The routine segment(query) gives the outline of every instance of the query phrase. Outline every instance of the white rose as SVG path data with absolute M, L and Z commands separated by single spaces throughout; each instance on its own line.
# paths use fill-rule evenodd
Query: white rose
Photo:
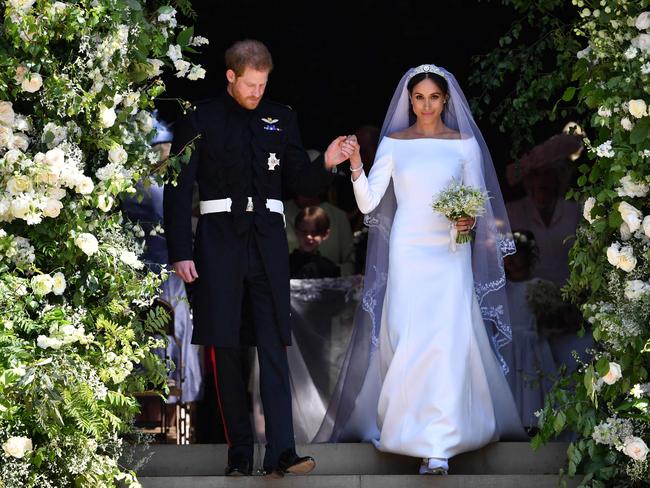
M 15 71 L 14 80 L 18 83 L 22 83 L 26 76 L 29 72 L 29 68 L 23 65 L 19 65 L 16 69 Z
M 629 300 L 636 300 L 649 291 L 650 285 L 646 284 L 641 280 L 631 280 L 626 282 L 624 293 L 625 297 Z
M 98 250 L 98 242 L 94 235 L 87 233 L 80 233 L 76 238 L 74 242 L 83 252 L 89 256 L 95 254 Z
M 98 208 L 104 212 L 108 212 L 111 208 L 114 202 L 114 200 L 112 196 L 104 194 L 100 194 L 98 197 Z
M 26 453 L 33 451 L 32 439 L 25 437 L 10 437 L 3 445 L 3 451 L 9 456 L 20 459 L 24 457 Z
M 91 178 L 86 176 L 81 176 L 76 183 L 75 188 L 78 194 L 91 194 L 94 188 L 94 184 Z
M 642 99 L 635 99 L 628 102 L 628 109 L 631 115 L 637 118 L 641 118 L 647 115 L 647 107 L 646 102 Z
M 33 292 L 37 295 L 41 296 L 46 295 L 52 291 L 53 285 L 53 281 L 52 277 L 48 274 L 40 274 L 42 275 L 37 275 L 32 278 L 30 284 Z
M 641 438 L 630 436 L 625 439 L 624 442 L 623 452 L 627 455 L 633 459 L 637 461 L 644 461 L 646 458 L 649 450 L 646 444 Z
M 645 216 L 643 220 L 642 225 L 645 235 L 650 238 L 650 215 L 646 216 Z
M 47 201 L 43 210 L 43 214 L 48 217 L 55 218 L 59 216 L 60 212 L 63 207 L 62 203 L 55 199 L 51 198 L 47 200 Z
M 650 185 L 644 182 L 640 182 L 633 180 L 629 174 L 620 179 L 621 186 L 616 189 L 619 196 L 626 197 L 645 197 L 650 190 Z
M 102 104 L 100 104 L 99 112 L 99 116 L 100 126 L 103 128 L 108 128 L 113 126 L 116 120 L 117 116 L 115 111 L 113 108 L 109 108 Z
M 620 258 L 620 243 L 614 241 L 608 248 L 606 252 L 608 261 L 612 266 L 617 266 Z
M 30 192 L 32 189 L 32 183 L 30 178 L 24 175 L 17 175 L 9 178 L 6 184 L 6 188 L 9 193 L 13 195 L 17 195 L 21 193 Z
M 583 209 L 583 215 L 584 217 L 590 224 L 594 222 L 595 219 L 591 216 L 591 212 L 594 206 L 595 206 L 596 200 L 594 197 L 590 197 L 585 201 Z
M 164 64 L 163 60 L 157 59 L 147 59 L 147 61 L 151 66 L 151 67 L 148 74 L 149 78 L 150 78 L 161 75 L 162 73 L 162 68 Z
M 60 272 L 56 272 L 52 278 L 53 282 L 52 286 L 52 290 L 55 295 L 62 295 L 66 288 L 66 282 L 64 274 Z
M 47 196 L 53 199 L 58 200 L 62 200 L 66 195 L 66 190 L 63 188 L 52 188 L 47 191 Z
M 633 46 L 645 52 L 646 53 L 650 53 L 650 34 L 645 34 L 641 34 L 631 40 Z
M 22 115 L 16 114 L 15 116 L 13 128 L 16 130 L 29 133 L 33 128 L 30 121 L 27 117 Z
M 25 77 L 22 82 L 21 85 L 22 90 L 26 92 L 33 93 L 37 91 L 42 87 L 43 81 L 41 75 L 38 73 L 31 73 Z
M 621 369 L 620 365 L 614 362 L 609 362 L 609 370 L 607 374 L 602 378 L 605 383 L 609 385 L 613 385 L 615 383 L 622 377 Z
M 621 119 L 621 125 L 625 131 L 630 131 L 633 129 L 634 125 L 630 120 L 629 118 L 625 117 Z
M 623 246 L 620 251 L 618 263 L 616 266 L 626 272 L 631 272 L 636 266 L 637 260 L 633 253 L 633 248 L 630 246 Z
M 209 39 L 206 38 L 202 36 L 196 36 L 191 39 L 191 40 L 189 44 L 192 46 L 198 46 L 196 47 L 203 45 L 209 45 Z
M 637 18 L 635 22 L 635 25 L 638 30 L 647 30 L 650 26 L 650 12 L 646 11 L 647 12 L 642 12 Z
M 620 226 L 619 230 L 620 232 L 621 238 L 623 241 L 627 241 L 632 238 L 632 233 L 630 230 L 629 226 L 624 221 Z
M 176 61 L 182 58 L 182 54 L 180 45 L 169 45 L 168 50 L 166 54 L 172 61 Z
M 44 160 L 47 165 L 52 169 L 61 171 L 65 161 L 65 153 L 59 148 L 55 148 L 46 152 L 44 156 Z
M 29 196 L 26 195 L 21 197 L 13 199 L 11 203 L 11 212 L 14 218 L 25 219 L 30 210 L 31 204 L 31 200 Z
M 29 138 L 25 134 L 21 133 L 15 133 L 13 135 L 10 147 L 26 152 L 29 146 Z
M 15 164 L 20 158 L 23 155 L 21 151 L 16 149 L 12 149 L 12 150 L 7 151 L 4 156 L 4 159 L 6 163 L 11 164 Z
M 115 164 L 124 164 L 128 158 L 128 154 L 125 149 L 121 146 L 117 145 L 110 149 L 108 153 L 108 157 L 109 161 Z
M 120 256 L 120 260 L 124 263 L 136 269 L 140 269 L 143 267 L 143 263 L 140 261 L 135 253 L 131 251 L 123 251 Z
M 10 128 L 0 125 L 0 148 L 13 148 L 14 138 L 13 132 Z
M 641 212 L 633 206 L 625 202 L 621 202 L 618 206 L 618 210 L 624 222 L 628 225 L 630 232 L 634 233 L 641 225 L 642 220 L 643 216 Z
M 7 127 L 13 127 L 15 119 L 15 114 L 12 107 L 12 102 L 0 101 L 0 124 L 1 124 Z

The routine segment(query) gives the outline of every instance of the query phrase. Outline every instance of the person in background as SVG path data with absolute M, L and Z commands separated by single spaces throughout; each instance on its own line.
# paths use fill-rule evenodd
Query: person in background
M 532 277 L 532 271 L 539 256 L 539 250 L 533 233 L 526 230 L 514 230 L 513 235 L 517 253 L 504 257 L 504 265 L 507 279 L 506 291 L 510 308 L 510 316 L 513 338 L 514 360 L 513 371 L 509 379 L 522 422 L 529 433 L 533 433 L 537 425 L 537 417 L 533 414 L 543 407 L 545 395 L 550 391 L 557 370 L 547 338 L 539 333 L 540 325 L 529 302 L 531 294 L 543 281 Z
M 330 233 L 328 238 L 322 242 L 319 250 L 320 254 L 338 266 L 342 276 L 354 274 L 355 270 L 354 259 L 354 248 L 352 232 L 348 218 L 345 212 L 333 204 L 323 199 L 322 195 L 316 196 L 309 196 L 296 194 L 293 199 L 285 202 L 286 230 L 290 253 L 297 249 L 299 244 L 294 223 L 296 217 L 301 210 L 307 207 L 319 207 L 324 210 L 330 221 Z M 320 152 L 310 149 L 308 153 L 312 162 L 320 156 Z
M 320 254 L 319 249 L 324 242 L 331 236 L 329 215 L 321 208 L 312 206 L 301 209 L 295 219 L 295 231 L 298 242 L 298 248 L 293 251 L 290 256 L 290 277 L 296 279 L 310 279 L 340 277 L 340 268 L 330 260 Z
M 523 183 L 526 193 L 524 198 L 510 202 L 506 206 L 512 228 L 528 229 L 534 233 L 539 250 L 539 259 L 532 272 L 532 276 L 552 282 L 558 287 L 563 287 L 570 274 L 568 263 L 574 235 L 581 217 L 581 208 L 577 202 L 567 200 L 563 197 L 568 189 L 573 168 L 572 162 L 580 156 L 583 146 L 582 138 L 578 135 L 580 131 L 576 130 L 575 134 L 560 133 L 554 136 L 534 148 L 521 158 L 519 167 L 507 167 L 509 183 L 514 184 L 518 179 Z M 586 351 L 593 343 L 593 337 L 589 331 L 580 337 L 577 333 L 581 326 L 580 316 L 575 308 L 566 303 L 562 308 L 563 316 L 560 326 L 546 334 L 557 365 L 566 365 L 570 373 L 578 366 L 572 354 L 575 350 L 584 361 L 588 355 Z
M 519 166 L 508 167 L 508 178 L 511 183 L 522 182 L 527 196 L 506 204 L 511 227 L 531 230 L 535 236 L 540 252 L 540 257 L 533 271 L 533 276 L 548 280 L 563 286 L 569 276 L 568 255 L 581 214 L 579 204 L 564 198 L 573 168 L 572 160 L 582 147 L 582 139 L 574 135 L 566 134 L 558 134 L 537 146 L 521 158 Z

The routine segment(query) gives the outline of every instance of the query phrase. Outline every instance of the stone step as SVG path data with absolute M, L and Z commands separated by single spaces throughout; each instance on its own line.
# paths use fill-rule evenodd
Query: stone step
M 559 442 L 547 444 L 537 451 L 533 451 L 529 443 L 521 442 L 501 442 L 491 444 L 481 449 L 461 454 L 450 460 L 450 472 L 456 475 L 556 475 L 566 463 L 566 451 L 568 444 Z M 317 464 L 314 474 L 331 476 L 340 475 L 411 475 L 417 472 L 420 460 L 416 458 L 379 452 L 372 444 L 356 443 L 314 444 L 298 446 L 297 450 L 300 455 L 312 455 L 316 460 Z M 223 475 L 227 459 L 227 445 L 195 444 L 182 446 L 170 445 L 153 445 L 143 451 L 140 447 L 132 453 L 134 459 L 150 456 L 150 460 L 136 471 L 144 478 L 158 477 L 210 477 Z M 255 469 L 262 466 L 263 448 L 256 445 L 254 463 Z M 132 468 L 138 467 L 125 459 L 123 463 Z
M 456 475 L 442 476 L 398 475 L 310 475 L 306 476 L 287 476 L 281 479 L 271 479 L 259 476 L 231 478 L 222 476 L 214 477 L 206 476 L 184 477 L 145 477 L 138 479 L 144 488 L 521 488 L 525 487 L 544 488 L 557 488 L 559 484 L 559 475 Z M 579 479 L 567 480 L 567 487 L 577 487 Z

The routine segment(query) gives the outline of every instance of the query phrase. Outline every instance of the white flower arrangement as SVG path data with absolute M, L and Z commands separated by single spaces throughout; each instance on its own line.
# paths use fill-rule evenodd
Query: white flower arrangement
M 443 215 L 451 221 L 452 233 L 455 229 L 455 221 L 464 217 L 477 218 L 481 216 L 485 213 L 485 206 L 488 199 L 488 194 L 482 190 L 453 181 L 449 185 L 435 196 L 432 206 L 433 210 Z M 471 234 L 461 234 L 459 233 L 455 235 L 455 243 L 466 243 L 471 242 L 472 238 Z

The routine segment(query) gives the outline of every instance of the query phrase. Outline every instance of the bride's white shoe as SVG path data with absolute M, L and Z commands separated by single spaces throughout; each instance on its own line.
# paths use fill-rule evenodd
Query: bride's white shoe
M 441 458 L 423 458 L 421 465 L 420 464 L 419 474 L 446 475 L 448 474 L 448 460 Z

